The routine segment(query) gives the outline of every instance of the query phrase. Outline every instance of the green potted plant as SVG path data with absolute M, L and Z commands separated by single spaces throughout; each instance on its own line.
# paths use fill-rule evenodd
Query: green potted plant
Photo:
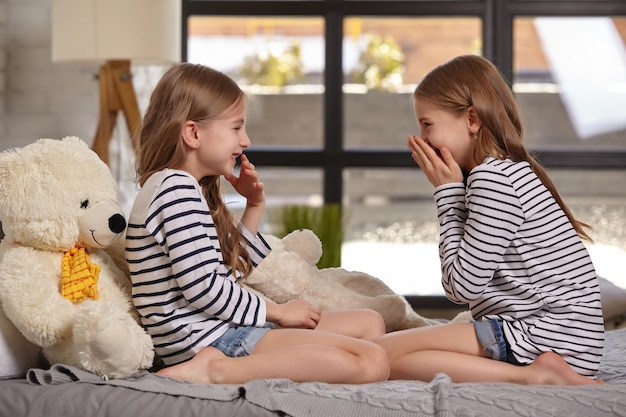
M 322 243 L 322 255 L 317 265 L 318 268 L 340 267 L 341 263 L 341 249 L 344 237 L 344 218 L 343 210 L 340 204 L 325 204 L 320 206 L 298 205 L 285 205 L 272 212 L 270 221 L 272 224 L 273 234 L 281 238 L 295 230 L 302 229 L 308 229 L 313 231 L 318 237 Z

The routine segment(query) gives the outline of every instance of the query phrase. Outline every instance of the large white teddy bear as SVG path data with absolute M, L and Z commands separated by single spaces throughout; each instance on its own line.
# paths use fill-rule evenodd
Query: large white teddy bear
M 245 284 L 262 295 L 278 303 L 301 298 L 319 307 L 323 310 L 365 308 L 375 310 L 381 314 L 385 322 L 387 331 L 392 331 L 442 323 L 441 321 L 420 316 L 410 305 L 402 295 L 397 294 L 379 279 L 365 273 L 338 268 L 326 268 L 318 269 L 316 265 L 322 254 L 322 246 L 318 237 L 311 230 L 303 229 L 291 232 L 281 239 L 273 235 L 264 235 L 272 250 L 246 280 Z M 465 321 L 470 317 L 462 313 L 452 321 Z
M 138 323 L 130 296 L 130 281 L 123 253 L 126 221 L 119 206 L 117 185 L 107 165 L 79 138 L 68 137 L 61 140 L 41 139 L 27 146 L 2 152 L 0 156 L 0 219 L 5 236 L 0 244 L 0 304 L 8 318 L 28 341 L 41 348 L 49 364 L 62 363 L 75 366 L 107 378 L 120 378 L 151 367 L 154 355 L 151 338 Z

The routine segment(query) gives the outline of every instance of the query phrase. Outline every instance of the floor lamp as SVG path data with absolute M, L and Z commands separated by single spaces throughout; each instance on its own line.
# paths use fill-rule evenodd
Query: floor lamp
M 119 113 L 123 113 L 135 153 L 138 149 L 134 134 L 140 123 L 140 113 L 132 80 L 131 65 L 149 65 L 173 63 L 180 61 L 180 19 L 180 0 L 52 0 L 52 62 L 69 61 L 99 63 L 99 119 L 92 147 L 104 162 L 109 163 L 109 146 Z
M 133 142 L 133 148 L 136 154 L 139 148 L 137 137 L 133 134 L 140 124 L 140 114 L 131 75 L 130 60 L 108 60 L 100 67 L 98 76 L 100 105 L 98 125 L 92 146 L 93 149 L 105 163 L 109 163 L 109 146 L 119 111 L 123 113 L 129 132 L 130 137 Z

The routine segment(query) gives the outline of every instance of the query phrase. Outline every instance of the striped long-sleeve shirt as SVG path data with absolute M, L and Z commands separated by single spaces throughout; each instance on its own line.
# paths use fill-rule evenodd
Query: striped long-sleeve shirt
M 599 284 L 591 259 L 579 236 L 550 192 L 535 174 L 528 163 L 490 158 L 472 170 L 468 177 L 466 187 L 463 183 L 445 184 L 436 188 L 434 192 L 440 226 L 440 242 L 439 247 L 442 269 L 442 283 L 447 298 L 456 303 L 468 303 L 474 319 L 502 319 L 505 337 L 515 358 L 521 363 L 531 363 L 541 352 L 552 351 L 558 353 L 580 374 L 593 377 L 597 372 L 603 349 L 604 333 Z
M 147 180 L 137 196 L 130 214 L 126 238 L 126 255 L 132 279 L 132 299 L 140 315 L 142 323 L 152 338 L 156 351 L 168 366 L 191 358 L 200 350 L 219 338 L 229 326 L 238 325 L 264 326 L 266 321 L 266 306 L 264 301 L 235 282 L 240 272 L 234 272 L 224 262 L 212 217 L 197 180 L 184 171 L 166 169 L 154 174 Z M 241 229 L 254 265 L 258 264 L 270 251 L 269 245 L 264 241 L 260 234 L 254 235 L 242 225 Z

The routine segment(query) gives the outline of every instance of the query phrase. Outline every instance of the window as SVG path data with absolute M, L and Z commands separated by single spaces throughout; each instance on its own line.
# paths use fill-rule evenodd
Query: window
M 383 148 L 404 151 L 406 147 L 406 135 L 416 131 L 417 126 L 411 106 L 411 95 L 417 82 L 436 65 L 461 54 L 481 53 L 481 20 L 477 17 L 441 17 L 437 16 L 419 17 L 348 17 L 344 19 L 342 68 L 343 72 L 343 127 L 344 149 L 374 149 Z
M 229 74 L 255 98 L 249 105 L 248 130 L 254 133 L 252 137 L 254 147 L 309 148 L 321 149 L 323 142 L 323 104 L 322 100 L 324 64 L 324 20 L 319 17 L 230 17 L 191 16 L 188 21 L 189 34 L 187 46 L 187 61 L 204 64 Z
M 624 155 L 626 151 L 626 72 L 626 17 L 616 16 L 515 16 L 513 23 L 513 89 L 523 115 L 527 144 L 540 155 L 545 151 L 561 156 L 562 168 L 551 170 L 550 175 L 569 206 L 578 218 L 593 226 L 591 235 L 595 242 L 589 249 L 599 276 L 616 277 L 626 258 L 626 229 L 622 226 L 626 220 L 626 189 L 623 185 L 626 176 Z M 575 162 L 576 158 L 608 157 L 613 153 L 617 156 L 615 165 L 602 166 L 602 162 L 588 169 L 578 169 L 582 161 Z
M 626 119 L 623 104 L 626 94 L 624 42 L 626 35 L 626 3 L 622 1 L 583 2 L 502 0 L 494 1 L 392 1 L 388 0 L 246 1 L 183 0 L 183 60 L 209 64 L 230 74 L 256 97 L 250 112 L 249 133 L 254 144 L 247 154 L 262 171 L 268 192 L 268 209 L 286 202 L 314 204 L 319 202 L 342 203 L 348 217 L 342 267 L 367 272 L 386 281 L 394 290 L 409 295 L 442 297 L 439 282 L 436 221 L 431 186 L 416 166 L 405 147 L 406 135 L 418 131 L 410 105 L 410 94 L 420 78 L 433 66 L 459 54 L 477 53 L 490 58 L 509 79 L 523 115 L 529 146 L 544 164 L 576 215 L 595 226 L 592 256 L 600 274 L 610 274 L 610 268 L 626 260 Z M 291 66 L 283 67 L 278 83 L 269 82 L 267 66 L 254 77 L 245 73 L 246 65 L 267 65 L 272 54 Z M 553 36 L 564 31 L 570 23 L 571 37 L 590 32 L 583 45 L 593 49 L 563 51 L 570 36 Z M 614 250 L 611 257 L 604 257 L 603 247 Z M 594 59 L 583 59 L 583 53 L 594 53 Z M 593 91 L 584 91 L 587 85 L 594 85 Z

